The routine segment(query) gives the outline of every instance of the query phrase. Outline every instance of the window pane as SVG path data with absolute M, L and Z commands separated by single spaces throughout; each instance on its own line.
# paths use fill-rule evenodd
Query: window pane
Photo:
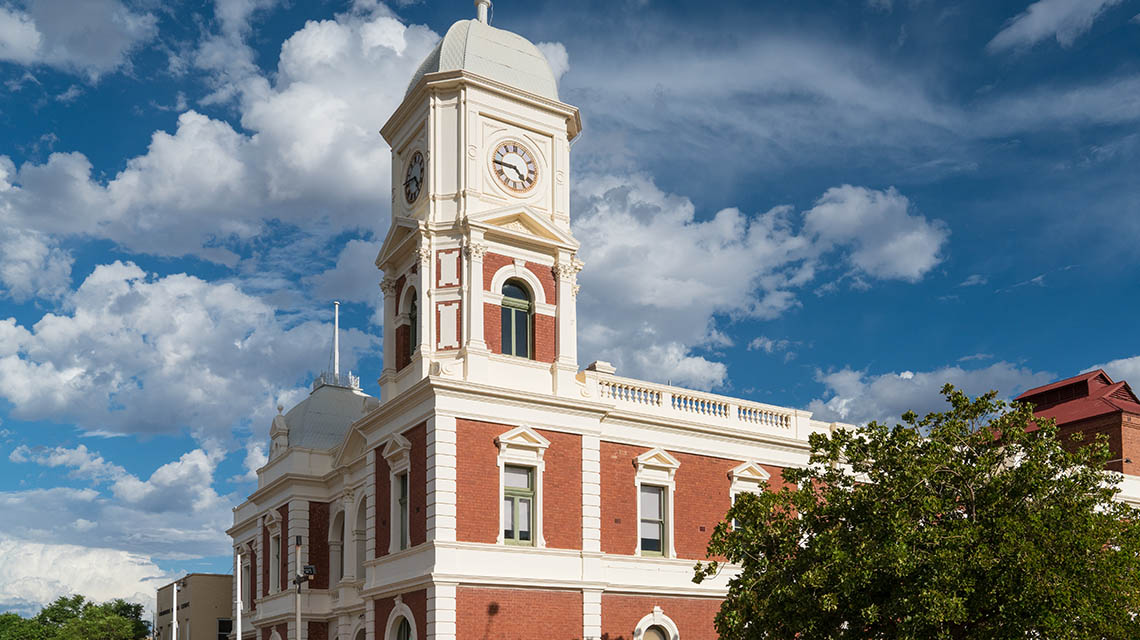
M 518 501 L 518 521 L 519 535 L 518 539 L 521 541 L 527 541 L 531 540 L 531 500 L 526 498 L 520 498 Z
M 667 640 L 666 632 L 660 626 L 653 626 L 646 630 L 643 636 L 643 640 Z
M 645 551 L 662 552 L 662 524 L 655 522 L 647 522 L 643 521 L 641 524 L 641 549 Z
M 662 497 L 663 487 L 647 486 L 643 485 L 641 488 L 641 516 L 643 519 L 662 520 Z
M 503 307 L 501 310 L 501 345 L 502 353 L 507 354 L 513 354 L 514 341 L 512 327 L 513 312 L 510 308 Z
M 411 640 L 411 631 L 409 622 L 405 618 L 401 618 L 397 632 L 397 640 Z
M 504 480 L 505 486 L 511 488 L 530 489 L 530 483 L 531 469 L 527 467 L 511 466 L 505 466 L 504 473 Z
M 514 355 L 522 357 L 530 357 L 529 342 L 529 333 L 528 312 L 521 310 L 514 310 L 515 318 L 515 346 Z
M 503 521 L 504 539 L 514 539 L 513 498 L 504 498 L 502 510 L 503 514 Z
M 530 296 L 524 288 L 518 284 L 509 281 L 502 287 L 502 296 L 512 298 L 519 300 L 529 302 Z
M 408 474 L 400 474 L 399 478 L 400 482 L 400 498 L 402 502 L 406 502 L 408 495 Z

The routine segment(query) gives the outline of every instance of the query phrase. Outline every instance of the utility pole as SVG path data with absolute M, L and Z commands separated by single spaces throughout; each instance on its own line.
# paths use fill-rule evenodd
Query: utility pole
M 295 554 L 295 567 L 296 575 L 293 582 L 296 586 L 295 615 L 296 613 L 296 633 L 295 640 L 301 640 L 301 586 L 312 579 L 316 572 L 315 567 L 311 565 L 301 565 L 302 536 L 296 536 Z
M 176 580 L 172 586 L 172 640 L 178 640 L 178 623 L 177 619 L 178 609 L 177 595 L 178 591 L 178 581 Z
M 235 636 L 236 640 L 242 640 L 242 613 L 244 605 L 242 598 L 242 556 L 239 548 L 236 554 L 235 571 L 236 593 L 236 634 Z

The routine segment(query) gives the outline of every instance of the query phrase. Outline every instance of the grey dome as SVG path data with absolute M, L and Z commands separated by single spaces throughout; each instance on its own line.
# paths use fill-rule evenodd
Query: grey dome
M 285 414 L 284 418 L 288 428 L 288 446 L 310 449 L 329 450 L 341 444 L 351 425 L 375 405 L 375 399 L 357 389 L 340 386 L 324 385 L 312 391 L 308 397 Z
M 461 20 L 452 25 L 439 43 L 423 62 L 413 77 L 405 94 L 410 94 L 426 74 L 444 71 L 464 70 L 552 100 L 558 100 L 556 80 L 544 55 L 535 45 L 520 35 L 492 27 L 477 20 Z

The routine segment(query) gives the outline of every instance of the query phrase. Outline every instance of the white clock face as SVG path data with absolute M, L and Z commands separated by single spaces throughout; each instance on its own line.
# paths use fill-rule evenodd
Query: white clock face
M 532 152 L 520 143 L 511 141 L 502 143 L 495 149 L 491 159 L 491 168 L 494 175 L 505 188 L 516 193 L 525 193 L 534 187 L 538 179 L 537 165 Z
M 424 157 L 420 151 L 416 151 L 413 155 L 407 167 L 404 184 L 404 190 L 406 201 L 410 204 L 414 203 L 418 198 L 422 190 L 425 168 Z

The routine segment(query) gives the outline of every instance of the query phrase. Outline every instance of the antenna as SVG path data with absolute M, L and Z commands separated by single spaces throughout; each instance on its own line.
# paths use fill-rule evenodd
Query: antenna
M 333 373 L 338 379 L 340 374 L 339 361 L 339 301 L 334 301 L 334 325 L 333 348 Z
M 313 391 L 324 385 L 337 386 L 356 389 L 360 389 L 359 378 L 350 371 L 342 377 L 340 370 L 339 337 L 339 301 L 334 301 L 334 322 L 332 346 L 328 368 L 313 380 Z

